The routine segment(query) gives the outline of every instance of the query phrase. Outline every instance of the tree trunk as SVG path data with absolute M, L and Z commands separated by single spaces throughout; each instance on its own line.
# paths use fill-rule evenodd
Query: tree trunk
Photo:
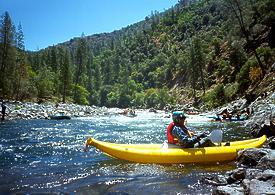
M 254 38 L 252 41 L 250 38 L 250 33 L 245 26 L 242 10 L 240 5 L 240 1 L 238 0 L 229 0 L 228 3 L 228 7 L 232 10 L 234 14 L 237 19 L 240 26 L 240 28 L 245 37 L 247 44 L 253 52 L 260 67 L 262 71 L 262 72 L 264 76 L 266 72 L 264 66 L 261 61 L 257 53 L 254 43 Z

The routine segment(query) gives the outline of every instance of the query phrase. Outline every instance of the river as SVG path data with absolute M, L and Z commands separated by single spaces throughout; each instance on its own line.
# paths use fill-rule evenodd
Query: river
M 103 194 L 175 194 L 179 193 L 188 194 L 211 194 L 211 188 L 200 181 L 203 176 L 223 173 L 236 168 L 235 162 L 218 163 L 210 164 L 181 164 L 165 165 L 132 163 L 108 157 L 92 146 L 88 152 L 83 152 L 83 146 L 86 139 L 90 136 L 100 140 L 121 143 L 162 143 L 166 138 L 165 130 L 171 119 L 163 117 L 163 112 L 154 113 L 139 110 L 136 117 L 128 117 L 121 115 L 113 115 L 73 118 L 69 120 L 22 120 L 4 121 L 0 125 L 0 194 L 7 194 L 22 193 L 26 194 L 37 193 Z M 224 141 L 239 140 L 251 138 L 249 130 L 244 128 L 238 123 L 231 123 L 209 122 L 206 116 L 193 115 L 187 118 L 187 126 L 197 132 L 205 130 L 222 129 L 224 133 Z

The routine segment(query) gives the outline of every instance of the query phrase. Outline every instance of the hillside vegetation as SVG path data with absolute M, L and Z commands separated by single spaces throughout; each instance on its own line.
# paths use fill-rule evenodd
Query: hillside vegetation
M 22 100 L 38 98 L 42 99 L 49 98 L 56 101 L 68 101 L 76 103 L 112 107 L 122 107 L 163 108 L 168 105 L 191 102 L 195 105 L 202 104 L 208 108 L 216 107 L 242 96 L 248 97 L 252 94 L 256 96 L 267 91 L 274 91 L 275 33 L 275 0 L 248 1 L 234 0 L 180 0 L 176 5 L 161 13 L 153 12 L 142 21 L 111 33 L 106 33 L 74 38 L 67 42 L 52 46 L 35 52 L 25 51 L 23 31 L 21 27 L 15 28 L 7 12 L 2 15 L 0 38 L 1 48 L 0 52 L 1 72 L 0 90 L 3 97 Z

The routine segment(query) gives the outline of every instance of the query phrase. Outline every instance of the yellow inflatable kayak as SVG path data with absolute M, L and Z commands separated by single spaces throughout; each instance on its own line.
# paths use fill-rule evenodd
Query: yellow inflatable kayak
M 176 163 L 198 163 L 213 162 L 230 161 L 235 159 L 238 151 L 248 148 L 254 148 L 262 146 L 266 140 L 266 136 L 265 135 L 261 137 L 253 139 L 223 143 L 220 144 L 220 146 L 199 148 L 181 148 L 177 146 L 168 144 L 119 144 L 100 141 L 90 138 L 87 140 L 86 145 L 90 145 L 95 147 L 105 153 L 109 156 L 120 159 L 132 162 L 143 163 L 171 164 Z

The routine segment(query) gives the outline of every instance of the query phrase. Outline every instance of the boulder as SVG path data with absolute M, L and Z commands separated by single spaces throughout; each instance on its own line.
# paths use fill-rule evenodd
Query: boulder
M 200 180 L 201 182 L 202 183 L 215 186 L 226 185 L 228 184 L 227 181 L 226 175 L 213 175 L 209 176 L 205 176 Z
M 263 172 L 258 173 L 256 177 L 257 180 L 263 181 L 272 180 L 270 181 L 275 181 L 275 171 L 270 169 L 268 169 Z
M 271 169 L 275 170 L 275 151 L 270 149 L 269 149 L 267 154 L 260 159 L 256 167 L 256 168 L 265 169 Z
M 224 186 L 218 186 L 215 190 L 214 188 L 212 194 L 215 195 L 233 195 L 231 194 L 238 195 L 245 195 L 244 190 L 241 186 L 237 185 L 228 185 Z
M 245 179 L 249 179 L 250 180 L 256 178 L 261 172 L 262 174 L 262 170 L 254 168 L 247 168 L 246 171 L 246 175 Z
M 268 145 L 271 149 L 275 149 L 275 137 L 271 137 L 268 141 L 267 145 L 268 143 Z
M 272 120 L 266 119 L 268 120 L 265 120 L 264 124 L 262 124 L 260 129 L 259 130 L 255 129 L 252 131 L 252 135 L 255 137 L 261 137 L 263 135 L 267 135 L 267 137 L 275 136 L 275 125 Z
M 233 170 L 233 171 L 229 173 L 229 177 L 227 179 L 227 183 L 229 184 L 236 183 L 238 181 L 243 181 L 241 180 L 245 179 L 246 175 L 246 170 L 243 168 L 238 168 L 240 169 Z
M 274 181 L 262 181 L 255 179 L 249 180 L 245 179 L 243 182 L 244 187 L 246 194 L 275 194 L 275 190 Z
M 252 167 L 254 167 L 258 165 L 258 163 L 262 157 L 266 156 L 270 151 L 270 149 L 254 148 L 250 148 L 252 149 L 247 149 L 239 151 L 238 153 L 237 160 L 240 164 Z

